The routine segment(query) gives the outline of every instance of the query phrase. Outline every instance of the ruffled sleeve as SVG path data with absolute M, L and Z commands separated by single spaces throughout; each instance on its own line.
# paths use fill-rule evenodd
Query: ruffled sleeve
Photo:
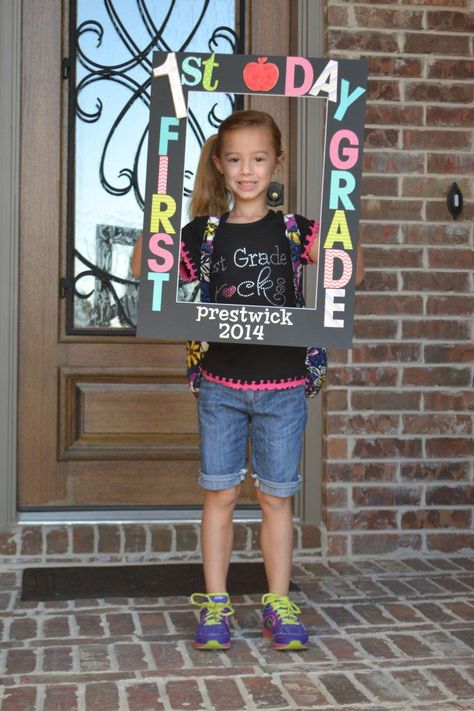
M 309 264 L 313 263 L 309 253 L 312 246 L 319 236 L 319 221 L 311 220 L 299 215 L 295 215 L 298 226 L 299 227 L 301 244 L 301 264 Z

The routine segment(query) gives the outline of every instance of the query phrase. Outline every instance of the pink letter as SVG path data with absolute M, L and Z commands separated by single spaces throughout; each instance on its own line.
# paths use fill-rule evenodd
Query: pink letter
M 148 259 L 148 267 L 154 272 L 166 272 L 170 271 L 174 263 L 174 259 L 172 253 L 168 250 L 162 248 L 159 243 L 162 242 L 168 245 L 173 245 L 173 237 L 165 233 L 159 233 L 151 235 L 149 243 L 149 248 L 152 253 L 163 260 L 162 264 L 159 264 L 156 259 Z
M 324 288 L 338 289 L 344 287 L 350 280 L 352 273 L 352 261 L 348 254 L 342 250 L 327 249 L 325 253 L 324 280 Z M 334 260 L 339 258 L 342 262 L 343 268 L 343 273 L 339 279 L 334 279 Z
M 347 130 L 340 130 L 334 134 L 331 140 L 329 149 L 331 162 L 333 166 L 339 169 L 349 169 L 353 167 L 357 161 L 359 152 L 358 149 L 359 144 L 357 135 L 353 131 Z M 349 146 L 344 147 L 340 150 L 341 141 L 345 139 L 349 142 Z M 340 157 L 344 155 L 344 159 Z
M 287 56 L 286 74 L 285 95 L 296 96 L 304 95 L 311 89 L 313 81 L 313 72 L 311 63 L 306 58 Z M 304 83 L 299 87 L 295 87 L 295 70 L 298 65 L 303 69 L 304 75 Z

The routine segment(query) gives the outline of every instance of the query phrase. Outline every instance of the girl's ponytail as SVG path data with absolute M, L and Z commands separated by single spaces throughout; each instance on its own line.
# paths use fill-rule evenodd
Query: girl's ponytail
M 228 210 L 228 203 L 224 178 L 214 165 L 213 156 L 216 155 L 216 146 L 218 139 L 218 135 L 216 134 L 206 140 L 202 148 L 195 179 L 193 192 L 189 210 L 192 220 L 197 216 L 208 215 L 214 215 L 219 216 Z

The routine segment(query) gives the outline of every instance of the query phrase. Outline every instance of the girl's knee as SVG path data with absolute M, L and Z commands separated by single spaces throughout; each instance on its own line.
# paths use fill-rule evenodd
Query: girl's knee
M 225 507 L 234 507 L 239 497 L 240 491 L 240 485 L 237 485 L 228 489 L 220 490 L 206 490 L 205 497 L 205 502 L 213 505 Z
M 289 506 L 291 509 L 292 496 L 282 497 L 275 496 L 262 491 L 258 488 L 256 488 L 257 498 L 262 509 L 262 510 L 279 511 L 286 510 Z

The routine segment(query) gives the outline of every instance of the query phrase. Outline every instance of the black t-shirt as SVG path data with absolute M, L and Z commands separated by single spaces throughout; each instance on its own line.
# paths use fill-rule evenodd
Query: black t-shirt
M 222 216 L 213 243 L 210 279 L 211 301 L 222 304 L 246 304 L 283 307 L 295 307 L 295 294 L 289 241 L 287 237 L 283 213 L 269 211 L 265 217 L 253 223 L 227 223 L 227 214 Z M 304 381 L 306 370 L 305 361 L 307 348 L 299 347 L 230 343 L 209 343 L 209 348 L 201 364 L 206 376 L 234 387 L 291 387 Z M 182 247 L 186 254 L 186 270 L 199 275 L 200 250 L 208 217 L 197 217 L 182 229 Z M 303 264 L 308 261 L 307 252 L 316 234 L 315 222 L 296 215 L 301 242 L 301 260 Z

